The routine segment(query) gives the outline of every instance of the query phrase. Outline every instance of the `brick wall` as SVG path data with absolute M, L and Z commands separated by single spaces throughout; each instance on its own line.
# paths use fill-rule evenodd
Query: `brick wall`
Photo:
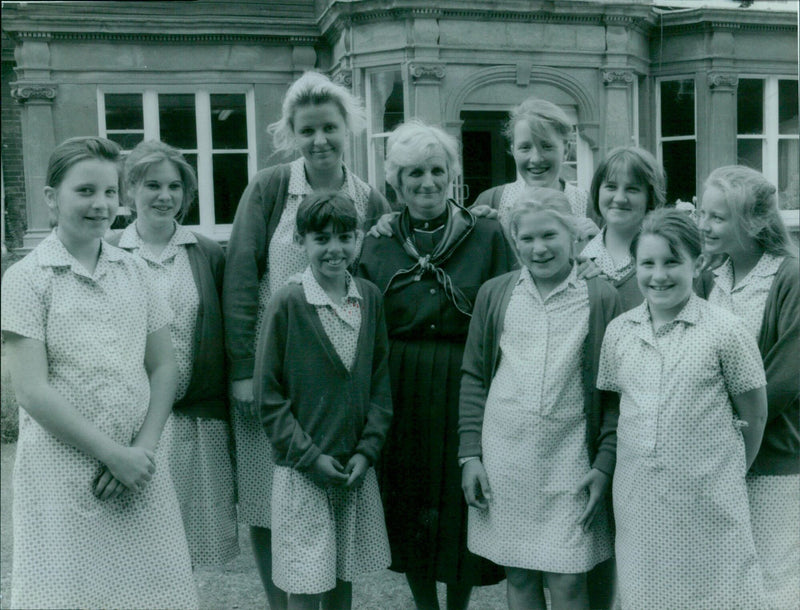
M 21 247 L 23 234 L 26 228 L 26 220 L 24 170 L 22 152 L 22 140 L 20 116 L 21 107 L 11 96 L 9 84 L 17 79 L 13 69 L 13 61 L 2 60 L 2 95 L 0 100 L 2 120 L 2 165 L 5 202 L 5 230 L 6 246 L 10 249 Z

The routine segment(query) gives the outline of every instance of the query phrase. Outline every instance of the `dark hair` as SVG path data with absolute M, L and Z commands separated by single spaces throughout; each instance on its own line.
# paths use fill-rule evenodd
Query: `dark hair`
M 197 180 L 194 170 L 185 159 L 179 150 L 163 142 L 156 140 L 142 141 L 126 156 L 124 164 L 125 182 L 130 198 L 134 196 L 134 188 L 142 182 L 148 170 L 153 166 L 165 161 L 169 161 L 179 173 L 183 187 L 183 199 L 177 220 L 181 223 L 192 206 L 197 190 Z M 132 212 L 136 214 L 135 201 L 131 200 L 130 205 Z
M 46 186 L 58 188 L 64 179 L 69 169 L 78 163 L 87 160 L 96 160 L 107 161 L 117 165 L 118 175 L 118 186 L 121 198 L 122 188 L 122 174 L 120 165 L 121 157 L 120 147 L 112 141 L 104 138 L 93 136 L 83 136 L 67 139 L 55 148 L 49 159 L 46 177 Z
M 702 243 L 700 231 L 696 224 L 685 212 L 672 208 L 661 208 L 647 214 L 639 232 L 632 241 L 630 247 L 631 258 L 636 259 L 638 245 L 643 235 L 654 235 L 665 239 L 669 246 L 671 254 L 682 261 L 681 249 L 687 250 L 692 259 L 698 258 L 702 251 Z
M 307 195 L 300 204 L 296 216 L 296 231 L 301 236 L 305 236 L 308 232 L 320 232 L 332 223 L 334 232 L 340 233 L 357 230 L 358 224 L 358 217 L 354 203 L 350 197 L 339 192 L 327 191 L 320 191 Z
M 653 210 L 664 206 L 666 201 L 666 177 L 662 166 L 646 149 L 630 146 L 632 147 L 618 147 L 610 151 L 594 173 L 590 189 L 590 196 L 593 207 L 597 215 L 602 216 L 599 207 L 599 190 L 608 177 L 622 171 L 627 171 L 632 179 L 646 185 L 648 194 L 647 210 Z

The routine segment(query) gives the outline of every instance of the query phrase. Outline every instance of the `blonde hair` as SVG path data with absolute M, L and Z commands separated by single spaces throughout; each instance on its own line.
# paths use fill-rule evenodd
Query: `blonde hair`
M 503 129 L 503 134 L 509 142 L 512 148 L 514 143 L 514 132 L 517 124 L 522 121 L 526 122 L 534 136 L 544 138 L 547 134 L 548 129 L 556 133 L 560 138 L 566 142 L 571 138 L 573 124 L 564 111 L 553 103 L 539 98 L 532 97 L 527 99 L 510 111 L 508 120 Z
M 516 237 L 518 233 L 520 220 L 526 213 L 543 212 L 548 213 L 562 224 L 574 238 L 578 235 L 577 223 L 569 201 L 563 192 L 555 189 L 540 187 L 526 187 L 520 194 L 514 202 L 510 212 L 508 224 L 508 231 L 511 243 L 516 247 Z
M 462 172 L 459 157 L 459 145 L 457 139 L 447 133 L 438 127 L 430 125 L 416 119 L 412 119 L 396 127 L 389 137 L 387 143 L 387 151 L 385 163 L 385 179 L 396 190 L 400 190 L 400 174 L 401 170 L 441 150 L 446 157 L 449 181 L 451 181 Z
M 183 199 L 180 210 L 177 216 L 178 221 L 182 222 L 191 207 L 197 192 L 198 184 L 194 170 L 177 149 L 163 142 L 156 140 L 140 142 L 125 158 L 124 169 L 127 198 L 127 202 L 131 210 L 135 215 L 136 211 L 134 196 L 135 187 L 143 181 L 148 170 L 155 165 L 165 161 L 170 162 L 177 170 L 180 176 L 183 187 Z
M 739 165 L 719 167 L 710 174 L 704 184 L 704 191 L 711 187 L 718 189 L 724 196 L 733 217 L 744 232 L 752 238 L 763 251 L 776 256 L 796 256 L 791 239 L 780 215 L 777 204 L 777 189 L 760 173 L 750 168 Z
M 283 100 L 281 118 L 268 126 L 267 131 L 272 135 L 274 148 L 279 151 L 286 151 L 291 150 L 295 147 L 294 126 L 294 119 L 296 112 L 299 107 L 332 103 L 337 107 L 341 114 L 349 131 L 353 133 L 361 131 L 366 126 L 366 115 L 360 100 L 349 92 L 346 88 L 331 81 L 327 76 L 315 71 L 307 71 L 288 88 Z

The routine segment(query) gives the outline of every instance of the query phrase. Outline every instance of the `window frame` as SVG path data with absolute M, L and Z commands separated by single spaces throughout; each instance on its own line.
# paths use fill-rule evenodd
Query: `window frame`
M 779 130 L 779 81 L 784 80 L 798 82 L 798 75 L 755 75 L 746 73 L 739 75 L 739 80 L 759 80 L 764 82 L 762 103 L 763 121 L 763 129 L 761 134 L 739 134 L 737 128 L 737 159 L 738 157 L 738 140 L 760 140 L 762 144 L 761 174 L 779 189 L 779 146 L 780 140 L 800 140 L 800 134 L 781 134 Z
M 396 72 L 400 74 L 403 88 L 403 120 L 405 121 L 408 117 L 409 110 L 407 81 L 403 78 L 403 72 L 401 64 L 388 64 L 390 65 L 374 66 L 364 69 L 363 76 L 366 123 L 367 161 L 367 182 L 389 199 L 391 194 L 387 192 L 385 175 L 378 176 L 376 143 L 380 140 L 384 142 L 384 163 L 385 161 L 385 144 L 392 131 L 381 131 L 377 132 L 373 130 L 374 109 L 372 99 L 373 76 L 384 72 Z M 385 112 L 385 106 L 381 111 L 381 118 Z
M 693 141 L 695 146 L 695 176 L 697 175 L 698 153 L 698 136 L 697 132 L 698 114 L 698 92 L 697 79 L 695 74 L 686 73 L 682 74 L 659 77 L 655 78 L 655 90 L 656 112 L 655 120 L 657 161 L 663 167 L 664 163 L 663 146 L 665 142 Z M 662 110 L 661 85 L 663 82 L 691 80 L 693 84 L 694 112 L 693 113 L 693 126 L 692 135 L 670 136 L 662 136 Z M 695 191 L 695 198 L 697 194 Z
M 97 87 L 98 129 L 100 137 L 121 133 L 142 133 L 143 140 L 160 139 L 160 124 L 158 100 L 158 94 L 190 94 L 194 96 L 197 145 L 197 149 L 178 149 L 185 153 L 197 155 L 198 192 L 197 197 L 199 224 L 185 226 L 210 238 L 223 242 L 229 239 L 232 227 L 231 223 L 216 223 L 215 218 L 213 172 L 213 156 L 220 154 L 247 154 L 248 183 L 257 172 L 257 142 L 255 120 L 255 95 L 253 86 L 242 84 L 210 84 L 206 85 L 106 85 Z M 211 94 L 244 94 L 245 100 L 247 149 L 214 149 L 212 145 Z M 108 130 L 106 126 L 105 94 L 142 94 L 143 130 Z

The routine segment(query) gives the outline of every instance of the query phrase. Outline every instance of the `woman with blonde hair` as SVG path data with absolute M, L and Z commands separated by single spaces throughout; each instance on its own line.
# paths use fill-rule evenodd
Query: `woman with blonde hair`
M 364 127 L 363 110 L 359 102 L 349 91 L 318 72 L 307 72 L 290 86 L 283 101 L 281 118 L 269 127 L 276 150 L 299 152 L 300 157 L 289 163 L 266 168 L 255 175 L 240 199 L 227 251 L 227 268 L 223 290 L 223 308 L 232 393 L 240 522 L 249 523 L 256 562 L 272 608 L 286 608 L 286 595 L 272 583 L 271 536 L 270 529 L 273 460 L 270 445 L 253 400 L 253 372 L 256 342 L 265 309 L 271 296 L 294 275 L 302 272 L 308 265 L 305 250 L 294 240 L 297 209 L 305 196 L 319 190 L 340 191 L 354 200 L 360 225 L 365 229 L 390 208 L 383 196 L 352 173 L 342 162 L 348 135 Z

